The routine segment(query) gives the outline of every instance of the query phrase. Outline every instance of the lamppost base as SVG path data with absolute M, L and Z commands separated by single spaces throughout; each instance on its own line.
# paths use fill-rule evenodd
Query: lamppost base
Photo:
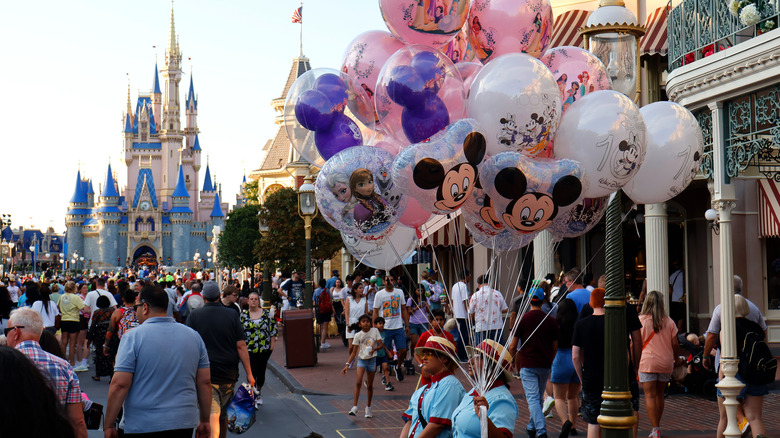
M 724 432 L 724 436 L 729 437 L 738 437 L 743 434 L 738 426 L 737 415 L 737 408 L 739 404 L 737 397 L 744 386 L 735 376 L 737 372 L 739 360 L 734 358 L 720 358 L 720 366 L 724 372 L 724 377 L 716 386 L 720 391 L 724 398 L 723 402 L 727 416 L 727 426 Z

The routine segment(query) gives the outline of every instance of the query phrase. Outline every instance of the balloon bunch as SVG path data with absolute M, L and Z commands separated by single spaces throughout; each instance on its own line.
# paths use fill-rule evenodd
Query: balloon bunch
M 370 31 L 356 36 L 346 48 L 340 70 L 314 69 L 300 76 L 288 93 L 285 109 L 286 134 L 302 157 L 321 169 L 316 182 L 317 203 L 326 220 L 341 231 L 346 247 L 359 261 L 378 268 L 389 268 L 402 263 L 415 249 L 427 223 L 460 214 L 475 242 L 503 253 L 527 245 L 539 231 L 547 229 L 558 239 L 578 236 L 593 228 L 602 219 L 609 194 L 621 188 L 636 202 L 662 202 L 678 194 L 692 181 L 702 157 L 702 136 L 694 117 L 683 106 L 665 101 L 640 109 L 631 99 L 615 91 L 605 65 L 591 52 L 574 46 L 549 48 L 553 13 L 549 0 L 453 0 L 448 3 L 412 0 L 380 0 L 381 12 L 390 32 Z

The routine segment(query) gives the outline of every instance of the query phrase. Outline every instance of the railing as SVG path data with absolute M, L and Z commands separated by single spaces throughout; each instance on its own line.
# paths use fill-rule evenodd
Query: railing
M 757 24 L 745 26 L 738 17 L 732 15 L 729 10 L 729 3 L 736 0 L 685 0 L 670 10 L 668 21 L 668 45 L 669 71 L 719 52 L 753 38 L 758 35 L 777 28 L 779 16 L 778 11 L 778 0 L 753 0 L 761 18 Z M 744 4 L 752 0 L 741 0 Z
M 759 173 L 768 178 L 780 181 L 780 85 L 771 87 L 738 97 L 725 102 L 724 109 L 725 124 L 724 135 L 726 173 L 729 178 L 734 178 L 745 172 L 750 167 L 756 167 Z
M 703 151 L 703 156 L 700 164 L 699 171 L 704 178 L 712 180 L 713 178 L 713 137 L 712 114 L 710 109 L 706 107 L 694 114 L 697 119 L 703 135 L 704 144 Z

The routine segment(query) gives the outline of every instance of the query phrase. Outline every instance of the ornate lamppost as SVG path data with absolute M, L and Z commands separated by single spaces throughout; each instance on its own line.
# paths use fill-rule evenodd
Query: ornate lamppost
M 6 269 L 6 259 L 7 261 L 6 254 L 10 253 L 8 248 L 9 246 L 8 242 L 3 238 L 0 242 L 0 265 L 2 265 L 2 271 L 0 271 L 0 276 L 4 276 Z
M 631 437 L 633 426 L 637 421 L 632 408 L 628 380 L 625 309 L 626 303 L 622 231 L 622 193 L 619 189 L 612 198 L 607 210 L 606 227 L 606 269 L 604 369 L 604 385 L 600 415 L 597 420 L 603 431 L 603 437 Z M 586 48 L 596 55 L 606 66 L 613 83 L 613 89 L 622 93 L 636 102 L 640 95 L 639 39 L 645 31 L 633 13 L 626 8 L 622 0 L 601 0 L 599 7 L 589 17 L 586 26 L 580 29 Z
M 268 311 L 271 307 L 272 296 L 271 279 L 271 272 L 270 263 L 266 260 L 263 264 L 263 277 L 262 292 L 263 308 Z M 268 225 L 263 219 L 259 219 L 259 231 L 262 236 L 267 236 L 269 229 Z
M 33 276 L 37 275 L 36 274 L 37 266 L 37 251 L 38 249 L 37 238 L 34 234 L 30 247 L 28 248 L 31 254 L 31 257 L 33 269 Z
M 317 215 L 318 211 L 315 196 L 315 188 L 312 182 L 312 176 L 310 175 L 304 179 L 304 183 L 298 188 L 298 213 L 304 220 L 304 224 L 306 244 L 306 260 L 305 273 L 306 277 L 304 295 L 304 308 L 308 309 L 312 307 L 312 301 L 313 285 L 311 267 L 311 225 L 313 218 Z
M 61 265 L 62 272 L 64 273 L 66 268 L 65 267 L 66 262 L 65 255 L 63 252 L 61 252 L 58 254 L 59 258 L 58 260 Z

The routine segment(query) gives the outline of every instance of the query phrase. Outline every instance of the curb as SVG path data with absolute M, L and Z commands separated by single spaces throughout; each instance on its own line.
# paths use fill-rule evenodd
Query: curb
M 270 370 L 292 393 L 308 395 L 331 396 L 338 396 L 341 394 L 335 394 L 308 389 L 302 386 L 286 368 L 270 358 L 268 362 L 268 367 Z

